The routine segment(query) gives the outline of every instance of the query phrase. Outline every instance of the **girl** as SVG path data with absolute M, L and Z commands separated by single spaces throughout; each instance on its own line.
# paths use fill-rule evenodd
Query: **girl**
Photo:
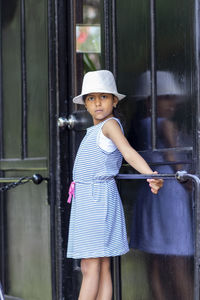
M 79 296 L 79 300 L 112 300 L 112 286 L 110 270 L 110 257 L 117 256 L 127 253 L 129 249 L 127 241 L 124 213 L 114 177 L 118 174 L 122 161 L 122 155 L 127 162 L 139 172 L 145 174 L 150 174 L 154 173 L 145 161 L 130 145 L 124 135 L 122 127 L 119 120 L 114 117 L 113 111 L 119 101 L 125 97 L 125 95 L 119 94 L 117 90 L 113 74 L 109 71 L 105 70 L 101 70 L 87 73 L 84 77 L 81 94 L 73 99 L 73 103 L 83 104 L 91 115 L 95 125 L 87 129 L 87 133 L 82 142 L 79 148 L 76 158 L 73 171 L 73 181 L 70 187 L 69 194 L 69 203 L 72 193 L 74 197 L 71 210 L 68 245 L 67 257 L 77 259 L 81 259 L 81 269 L 83 276 L 81 288 Z M 148 179 L 152 193 L 156 194 L 163 184 L 163 180 Z

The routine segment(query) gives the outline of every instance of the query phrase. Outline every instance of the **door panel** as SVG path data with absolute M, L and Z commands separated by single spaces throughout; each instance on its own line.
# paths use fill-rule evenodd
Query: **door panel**
M 49 137 L 48 84 L 49 80 L 48 75 L 48 1 L 17 1 L 10 0 L 1 2 L 0 17 L 0 29 L 1 33 L 0 48 L 0 124 L 0 170 L 1 184 L 7 178 L 18 178 L 26 176 L 31 176 L 36 172 L 48 178 L 49 172 Z M 48 202 L 49 188 L 47 182 L 37 186 L 32 183 L 27 184 L 0 194 L 1 223 L 0 227 L 1 235 L 1 276 L 0 280 L 8 299 L 25 299 L 29 300 L 52 299 L 51 254 L 51 226 L 50 206 Z
M 153 169 L 161 173 L 173 174 L 178 170 L 184 169 L 190 172 L 195 172 L 194 157 L 194 149 L 195 139 L 194 134 L 195 122 L 192 117 L 195 103 L 193 78 L 194 74 L 193 23 L 194 7 L 178 0 L 172 3 L 164 3 L 160 1 L 141 1 L 137 0 L 126 2 L 116 0 L 108 5 L 99 1 L 92 2 L 86 0 L 76 2 L 74 28 L 76 24 L 81 25 L 101 24 L 105 21 L 106 26 L 101 25 L 101 54 L 96 54 L 73 51 L 75 65 L 74 84 L 70 92 L 70 100 L 81 91 L 81 83 L 84 72 L 95 69 L 108 68 L 116 75 L 119 92 L 126 94 L 127 98 L 119 103 L 125 133 L 131 145 L 146 159 Z M 128 237 L 132 248 L 128 254 L 113 261 L 114 299 L 130 300 L 137 299 L 151 300 L 162 299 L 193 299 L 194 272 L 193 268 L 194 260 L 194 235 L 193 230 L 195 226 L 193 219 L 193 186 L 189 183 L 180 184 L 173 179 L 167 181 L 159 196 L 153 196 L 150 192 L 146 182 L 119 180 L 119 188 L 123 203 L 126 218 Z M 78 261 L 73 261 L 73 295 L 76 300 L 79 291 L 81 275 Z M 70 152 L 73 160 L 84 132 L 70 132 Z M 135 173 L 124 161 L 120 173 Z M 82 106 L 73 105 L 70 101 L 70 112 L 82 110 Z M 165 241 L 159 245 L 159 234 Z M 146 246 L 144 248 L 144 242 L 147 235 Z M 96 16 L 92 21 L 92 15 Z
M 6 239 L 6 259 L 7 263 L 6 270 L 6 294 L 15 296 L 21 299 L 27 299 L 31 300 L 42 299 L 51 299 L 51 258 L 49 249 L 50 241 L 50 226 L 49 222 L 50 216 L 50 208 L 46 200 L 47 198 L 47 185 L 43 182 L 40 187 L 32 184 L 23 185 L 14 190 L 7 192 L 5 217 L 7 230 Z
M 117 19 L 116 17 L 118 60 L 118 84 L 121 92 L 127 94 L 127 99 L 120 104 L 124 115 L 126 134 L 130 142 L 141 154 L 155 170 L 162 174 L 173 173 L 183 168 L 189 172 L 195 172 L 192 159 L 194 155 L 193 151 L 194 139 L 193 132 L 194 124 L 192 117 L 194 101 L 193 86 L 193 58 L 194 54 L 192 29 L 193 7 L 187 3 L 181 2 L 181 8 L 178 13 L 179 1 L 172 4 L 159 1 L 144 2 L 138 1 L 131 2 L 129 6 L 117 0 Z M 126 216 L 128 233 L 131 249 L 130 253 L 121 258 L 121 269 L 122 299 L 193 299 L 193 289 L 194 277 L 193 273 L 194 253 L 193 188 L 191 184 L 180 184 L 173 180 L 166 181 L 158 196 L 153 196 L 145 182 L 120 181 L 119 185 Z M 120 172 L 133 173 L 133 169 L 124 164 Z M 156 5 L 152 14 L 152 3 Z

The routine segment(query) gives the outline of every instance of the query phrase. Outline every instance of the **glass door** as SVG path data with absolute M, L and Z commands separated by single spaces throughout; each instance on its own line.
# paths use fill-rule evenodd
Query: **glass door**
M 194 7 L 189 5 L 187 1 L 169 1 L 165 3 L 161 1 L 140 1 L 136 0 L 125 3 L 116 0 L 117 71 L 118 85 L 120 91 L 127 94 L 127 98 L 121 105 L 121 110 L 125 117 L 125 128 L 127 137 L 132 146 L 146 159 L 153 169 L 161 173 L 174 173 L 178 170 L 185 170 L 189 172 L 197 172 L 194 163 L 194 131 L 195 121 L 192 116 L 194 112 L 195 98 L 192 79 L 194 75 L 194 52 L 193 25 Z M 121 180 L 119 184 L 127 221 L 128 235 L 131 249 L 129 253 L 121 258 L 121 293 L 118 299 L 141 299 L 145 300 L 180 299 L 193 299 L 194 279 L 194 236 L 193 187 L 189 182 L 181 184 L 173 180 L 165 180 L 164 186 L 156 197 L 151 193 L 146 182 L 142 181 Z M 131 173 L 135 171 L 125 163 L 122 168 L 121 173 Z
M 195 55 L 193 27 L 194 15 L 194 5 L 189 5 L 187 1 L 169 1 L 164 4 L 159 0 L 151 1 L 137 0 L 125 2 L 116 0 L 111 2 L 101 1 L 78 0 L 73 3 L 73 47 L 71 54 L 73 58 L 70 71 L 73 77 L 68 105 L 70 114 L 83 114 L 87 120 L 81 128 L 74 128 L 69 134 L 69 149 L 73 159 L 90 120 L 82 106 L 71 104 L 73 96 L 80 93 L 82 80 L 84 73 L 90 70 L 107 69 L 112 70 L 116 78 L 119 91 L 128 96 L 120 102 L 120 110 L 125 133 L 131 145 L 145 158 L 152 168 L 160 173 L 174 174 L 178 170 L 185 170 L 190 173 L 198 173 L 196 162 L 197 152 L 195 131 L 196 121 L 194 117 L 196 104 L 195 85 L 193 80 L 195 73 L 194 59 Z M 194 235 L 195 231 L 194 214 L 194 188 L 190 182 L 180 184 L 174 179 L 165 181 L 163 189 L 155 196 L 150 193 L 146 181 L 126 180 L 118 180 L 121 197 L 123 202 L 127 225 L 128 237 L 131 249 L 129 253 L 113 260 L 113 272 L 114 300 L 137 300 L 194 299 Z M 74 299 L 77 299 L 81 280 L 79 261 L 72 261 L 72 279 Z M 125 174 L 135 174 L 134 170 L 124 160 L 120 173 Z

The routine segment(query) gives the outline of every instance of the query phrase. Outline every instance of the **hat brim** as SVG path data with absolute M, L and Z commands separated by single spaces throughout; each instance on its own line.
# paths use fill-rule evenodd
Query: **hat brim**
M 73 98 L 73 101 L 74 103 L 83 105 L 85 104 L 83 100 L 83 96 L 94 92 L 90 92 L 86 94 L 81 94 Z M 126 95 L 118 93 L 112 93 L 109 91 L 99 91 L 99 93 L 104 93 L 111 94 L 115 95 L 118 99 L 119 101 L 126 97 Z M 96 93 L 95 91 L 94 93 Z

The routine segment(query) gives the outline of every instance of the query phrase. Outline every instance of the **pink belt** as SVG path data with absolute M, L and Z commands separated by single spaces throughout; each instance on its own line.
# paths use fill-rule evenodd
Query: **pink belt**
M 73 196 L 74 198 L 75 194 L 75 182 L 72 181 L 69 188 L 68 195 L 69 195 L 68 198 L 67 203 L 71 203 L 72 197 Z
M 76 182 L 72 181 L 69 188 L 68 195 L 69 195 L 68 198 L 67 203 L 71 203 L 72 197 L 72 196 L 75 197 L 75 183 Z M 87 181 L 81 182 L 83 181 L 77 181 L 77 183 L 86 184 L 91 184 L 96 183 L 94 182 L 100 183 L 104 182 L 108 180 L 112 180 L 115 178 L 113 177 L 108 177 L 110 178 L 102 179 L 96 179 L 93 181 Z

